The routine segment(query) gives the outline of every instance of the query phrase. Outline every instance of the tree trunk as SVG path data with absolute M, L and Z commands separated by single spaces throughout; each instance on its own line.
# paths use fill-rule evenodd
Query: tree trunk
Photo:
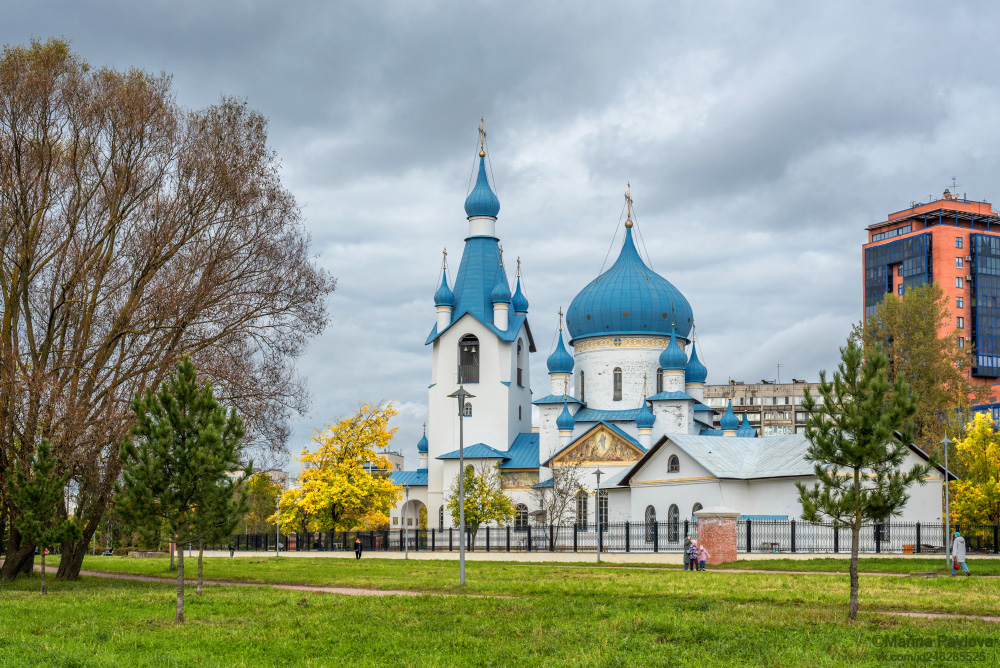
M 45 552 L 44 547 L 40 548 L 41 560 L 41 575 L 42 595 L 47 595 L 46 575 Z
M 856 520 L 852 527 L 852 539 L 850 569 L 850 593 L 849 616 L 849 620 L 855 620 L 858 612 L 858 594 L 859 590 L 858 569 L 859 537 L 860 531 L 860 525 Z
M 199 540 L 198 570 L 197 590 L 197 594 L 202 594 L 203 574 L 203 557 L 204 547 L 201 541 Z
M 63 548 L 60 563 L 57 572 L 57 578 L 63 580 L 73 580 L 78 579 L 84 558 L 87 550 L 89 546 L 88 542 L 77 541 L 63 543 Z
M 11 544 L 7 554 L 6 559 L 0 569 L 0 581 L 12 582 L 19 573 L 25 573 L 30 574 L 33 568 L 34 552 L 34 545 L 28 544 L 21 544 L 19 536 L 15 534 L 12 537 Z
M 183 549 L 177 550 L 177 597 L 175 623 L 184 623 L 183 605 L 184 607 L 184 560 Z

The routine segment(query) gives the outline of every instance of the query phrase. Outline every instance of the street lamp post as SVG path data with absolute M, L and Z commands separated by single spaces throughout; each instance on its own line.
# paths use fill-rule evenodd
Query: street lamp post
M 949 447 L 952 442 L 947 436 L 945 431 L 945 437 L 940 443 L 944 446 L 945 460 L 945 473 L 944 477 L 945 493 L 945 499 L 946 531 L 945 536 L 947 565 L 951 568 L 951 538 L 950 531 L 949 482 L 948 451 Z
M 600 563 L 601 559 L 602 541 L 600 504 L 601 500 L 600 493 L 600 479 L 603 472 L 598 468 L 594 473 L 597 479 L 597 487 L 595 499 L 595 509 L 597 536 L 597 563 Z
M 447 396 L 457 398 L 458 402 L 459 430 L 459 458 L 460 462 L 459 479 L 459 511 L 460 533 L 460 585 L 465 585 L 465 524 L 464 501 L 464 411 L 466 400 L 475 396 L 465 390 L 462 384 L 455 393 Z
M 281 495 L 279 495 L 277 499 L 276 526 L 275 556 L 277 557 L 280 556 L 280 505 Z
M 409 485 L 404 485 L 405 498 L 403 526 L 404 526 L 404 559 L 408 559 L 408 537 L 409 531 L 407 522 L 408 518 Z

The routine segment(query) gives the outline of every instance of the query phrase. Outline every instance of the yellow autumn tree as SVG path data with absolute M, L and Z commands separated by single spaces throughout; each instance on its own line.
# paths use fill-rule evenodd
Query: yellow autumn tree
M 300 457 L 303 467 L 298 476 L 295 494 L 285 494 L 281 506 L 283 524 L 287 511 L 291 527 L 300 524 L 313 528 L 339 530 L 365 529 L 386 524 L 389 513 L 401 496 L 401 489 L 391 484 L 384 472 L 391 471 L 391 463 L 380 451 L 388 445 L 398 428 L 389 426 L 389 421 L 399 413 L 391 404 L 365 404 L 313 436 L 315 449 L 304 449 Z
M 951 510 L 953 521 L 968 525 L 991 525 L 1000 522 L 1000 436 L 995 429 L 992 418 L 988 414 L 977 413 L 967 428 L 963 437 L 956 445 L 960 468 L 963 472 L 962 480 L 952 481 L 950 485 L 952 493 Z

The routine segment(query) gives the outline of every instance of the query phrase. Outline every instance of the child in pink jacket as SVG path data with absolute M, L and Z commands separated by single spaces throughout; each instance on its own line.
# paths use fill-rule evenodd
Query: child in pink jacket
M 704 545 L 700 545 L 698 553 L 698 571 L 704 571 L 705 569 L 706 560 L 710 557 L 710 555 Z

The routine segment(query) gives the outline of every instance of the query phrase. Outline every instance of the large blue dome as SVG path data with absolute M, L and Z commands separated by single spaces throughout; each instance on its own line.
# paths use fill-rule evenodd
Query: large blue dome
M 628 227 L 620 255 L 612 267 L 588 284 L 573 300 L 567 312 L 567 328 L 572 340 L 595 336 L 618 335 L 668 335 L 674 327 L 677 335 L 686 339 L 690 331 L 693 317 L 690 305 L 684 296 L 669 282 L 648 268 L 639 256 L 632 239 L 632 229 Z

